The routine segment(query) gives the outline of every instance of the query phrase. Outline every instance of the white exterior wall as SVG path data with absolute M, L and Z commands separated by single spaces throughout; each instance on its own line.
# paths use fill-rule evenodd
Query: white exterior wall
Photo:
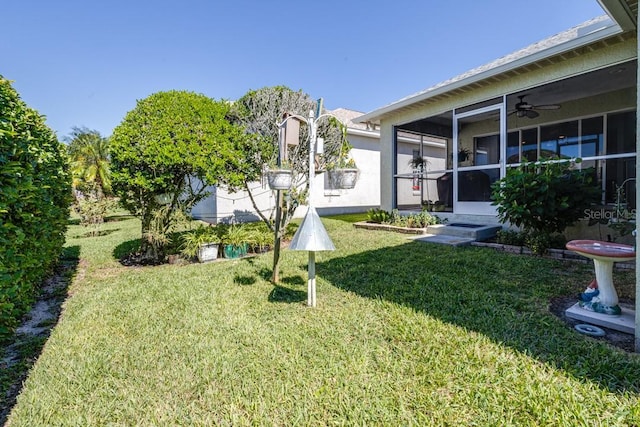
M 312 195 L 311 202 L 320 215 L 326 215 L 356 212 L 363 212 L 373 207 L 380 207 L 380 182 L 379 178 L 380 168 L 379 136 L 377 132 L 349 129 L 348 134 L 348 140 L 353 146 L 350 155 L 355 161 L 359 171 L 359 177 L 355 188 L 339 190 L 329 189 L 327 173 L 323 173 L 316 176 L 313 185 L 314 194 Z M 302 207 L 296 212 L 296 216 L 304 216 L 307 207 Z
M 373 207 L 380 207 L 380 165 L 379 136 L 377 132 L 354 129 L 348 129 L 348 139 L 353 147 L 350 153 L 357 165 L 360 172 L 358 181 L 354 189 L 336 190 L 328 189 L 326 173 L 319 174 L 314 178 L 313 187 L 312 203 L 320 215 L 326 215 L 357 212 L 364 212 Z M 192 216 L 197 219 L 211 223 L 224 222 L 248 222 L 260 220 L 247 193 L 243 191 L 235 193 L 230 193 L 223 189 L 212 187 L 210 196 L 198 203 L 192 210 Z M 256 203 L 259 209 L 268 217 L 276 202 L 276 192 L 269 189 L 265 180 L 264 184 L 258 181 L 252 185 L 252 192 L 256 198 Z M 296 210 L 295 217 L 303 217 L 307 210 L 307 206 L 301 206 Z
M 192 210 L 191 215 L 196 219 L 211 223 L 226 222 L 251 222 L 260 220 L 260 218 L 256 213 L 252 203 L 247 192 L 241 191 L 235 193 L 231 193 L 222 188 L 210 187 L 209 190 L 212 194 L 196 205 Z M 271 191 L 266 183 L 256 182 L 251 187 L 258 206 L 269 215 L 269 208 L 275 206 L 275 192 Z

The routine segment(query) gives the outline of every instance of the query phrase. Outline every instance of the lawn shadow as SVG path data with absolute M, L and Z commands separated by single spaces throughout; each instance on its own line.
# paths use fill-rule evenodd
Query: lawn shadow
M 140 247 L 140 238 L 137 239 L 129 240 L 121 243 L 116 246 L 113 250 L 112 254 L 115 259 L 120 260 L 136 252 Z
M 307 300 L 307 290 L 292 289 L 296 287 L 304 286 L 306 282 L 304 278 L 300 276 L 288 276 L 284 277 L 280 277 L 280 283 L 275 285 L 268 297 L 268 301 L 282 303 L 296 303 Z M 264 267 L 256 271 L 257 276 L 270 283 L 272 279 L 272 270 L 268 268 Z M 255 276 L 252 277 L 255 283 Z
M 128 220 L 134 218 L 135 218 L 135 216 L 130 214 L 114 214 L 116 215 L 111 215 L 105 216 L 104 221 L 107 222 L 116 222 Z
M 268 299 L 270 302 L 287 303 L 299 303 L 307 299 L 307 293 L 305 289 L 305 291 L 293 289 L 284 286 L 276 285 L 270 293 Z
M 87 238 L 103 236 L 108 235 L 120 230 L 121 229 L 111 229 L 109 230 L 103 230 L 91 231 L 83 234 L 77 237 L 78 238 Z
M 556 367 L 579 379 L 592 381 L 611 391 L 640 391 L 640 359 L 637 355 L 627 354 L 601 341 L 597 341 L 579 334 L 565 325 L 548 310 L 549 302 L 554 297 L 573 294 L 572 281 L 587 282 L 588 272 L 583 270 L 572 272 L 573 266 L 540 258 L 495 253 L 492 249 L 468 247 L 454 247 L 418 242 L 369 251 L 321 262 L 317 266 L 317 274 L 336 287 L 373 299 L 382 299 L 407 306 L 448 323 L 481 333 L 498 343 L 506 345 Z M 605 358 L 607 363 L 597 363 Z
M 307 283 L 306 279 L 301 276 L 297 275 L 299 276 L 292 276 L 282 277 L 281 280 L 282 283 L 292 286 L 303 286 Z
M 37 297 L 29 312 L 23 318 L 12 338 L 3 344 L 3 363 L 2 372 L 3 380 L 0 384 L 0 392 L 4 396 L 0 405 L 0 425 L 4 425 L 13 407 L 31 368 L 39 356 L 52 330 L 57 324 L 60 318 L 62 306 L 68 295 L 69 286 L 78 272 L 80 250 L 80 246 L 69 246 L 64 248 L 60 257 L 60 262 L 50 276 L 45 279 Z
M 245 276 L 235 276 L 233 280 L 236 284 L 244 286 L 254 285 L 257 281 L 256 277 L 247 275 Z

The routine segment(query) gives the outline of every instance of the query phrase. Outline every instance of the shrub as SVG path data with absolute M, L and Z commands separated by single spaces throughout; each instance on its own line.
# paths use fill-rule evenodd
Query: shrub
M 525 234 L 525 246 L 529 248 L 533 253 L 541 255 L 547 252 L 548 248 L 552 247 L 552 239 L 549 234 L 541 233 L 531 232 Z
M 509 169 L 505 177 L 493 184 L 492 191 L 493 204 L 497 206 L 498 217 L 501 221 L 510 223 L 523 228 L 526 233 L 531 236 L 532 243 L 538 250 L 531 249 L 536 253 L 544 253 L 551 243 L 553 233 L 562 233 L 566 227 L 574 224 L 584 215 L 584 211 L 600 200 L 601 191 L 593 180 L 594 173 L 591 168 L 582 170 L 576 169 L 573 163 L 556 161 L 524 163 L 518 167 Z
M 422 212 L 408 215 L 416 228 L 424 228 L 430 225 L 436 225 L 439 221 L 438 217 L 432 215 L 426 211 L 422 211 Z
M 66 156 L 63 147 L 54 134 L 45 124 L 44 118 L 25 104 L 7 80 L 0 76 L 0 340 L 9 336 L 36 296 L 38 285 L 57 262 L 63 246 L 71 200 L 71 183 Z
M 391 213 L 387 211 L 377 208 L 372 208 L 367 213 L 368 221 L 375 223 L 383 223 L 401 227 L 418 228 L 422 228 L 439 223 L 440 222 L 439 218 L 426 211 L 422 211 L 418 213 L 413 213 L 406 215 L 401 215 L 397 209 L 393 209 Z
M 74 209 L 80 217 L 80 225 L 90 228 L 89 234 L 92 236 L 96 236 L 100 234 L 99 231 L 100 226 L 104 223 L 104 219 L 108 212 L 116 206 L 116 203 L 114 199 L 106 198 L 99 199 L 92 195 L 88 195 L 84 199 L 80 200 L 75 204 Z
M 526 236 L 522 233 L 518 231 L 512 230 L 507 230 L 503 229 L 498 231 L 496 237 L 496 241 L 501 244 L 517 246 L 522 246 L 525 244 L 525 240 Z
M 372 208 L 367 211 L 367 221 L 374 223 L 385 223 L 390 221 L 391 215 L 388 211 L 383 210 L 379 208 Z

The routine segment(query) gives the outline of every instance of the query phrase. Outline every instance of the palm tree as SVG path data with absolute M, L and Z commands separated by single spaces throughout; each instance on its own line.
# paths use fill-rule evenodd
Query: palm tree
M 66 138 L 71 164 L 71 169 L 73 176 L 73 183 L 74 189 L 91 194 L 99 200 L 111 194 L 110 164 L 109 151 L 109 139 L 102 137 L 98 131 L 85 128 L 74 127 L 69 137 Z

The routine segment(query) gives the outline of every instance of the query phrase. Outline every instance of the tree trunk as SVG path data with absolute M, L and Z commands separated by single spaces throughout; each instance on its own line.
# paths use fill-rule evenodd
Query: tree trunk
M 281 244 L 281 238 L 282 234 L 280 229 L 281 227 L 282 207 L 283 197 L 283 192 L 279 190 L 277 193 L 277 199 L 275 221 L 274 256 L 273 261 L 273 265 L 272 282 L 275 284 L 279 283 L 279 263 Z

